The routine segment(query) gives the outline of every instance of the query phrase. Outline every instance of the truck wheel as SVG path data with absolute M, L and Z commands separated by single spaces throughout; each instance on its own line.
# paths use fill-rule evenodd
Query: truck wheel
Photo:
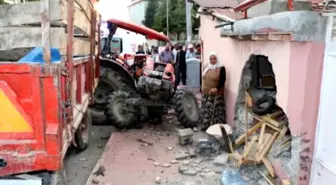
M 105 68 L 101 67 L 100 81 L 99 82 L 94 94 L 94 104 L 90 107 L 93 111 L 91 112 L 91 116 L 94 124 L 103 125 L 101 124 L 107 123 L 107 118 L 105 114 L 104 114 L 108 100 L 108 97 L 115 91 L 121 90 L 121 89 L 125 88 L 130 87 L 130 83 L 129 85 L 127 81 L 123 76 L 122 73 L 117 71 L 110 68 Z
M 106 114 L 113 122 L 114 120 L 114 126 L 119 129 L 128 129 L 132 128 L 137 120 L 137 115 L 131 111 L 135 108 L 131 106 L 126 106 L 126 99 L 132 97 L 128 94 L 133 92 L 125 92 L 119 91 L 110 96 L 110 97 L 107 110 L 106 109 Z
M 85 114 L 82 121 L 79 125 L 76 132 L 75 133 L 74 138 L 77 145 L 77 147 L 75 147 L 76 152 L 81 152 L 85 150 L 89 144 L 90 139 L 91 135 L 92 120 L 91 119 L 90 108 Z
M 42 179 L 42 185 L 68 185 L 67 180 L 66 172 L 63 168 L 58 171 L 54 172 L 45 172 L 39 175 Z
M 188 128 L 197 126 L 197 125 L 199 118 L 200 111 L 197 99 L 193 92 L 189 91 L 186 89 L 178 89 L 175 94 L 174 100 L 175 106 L 175 111 L 177 115 L 177 117 L 179 121 L 183 126 Z

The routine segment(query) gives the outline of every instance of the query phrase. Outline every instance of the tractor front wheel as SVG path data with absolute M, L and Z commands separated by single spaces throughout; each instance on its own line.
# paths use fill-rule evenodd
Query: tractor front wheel
M 184 127 L 189 128 L 197 126 L 197 125 L 199 118 L 200 111 L 197 99 L 194 93 L 186 89 L 178 89 L 175 94 L 174 100 L 175 104 L 175 111 L 177 115 L 177 117 L 179 121 Z

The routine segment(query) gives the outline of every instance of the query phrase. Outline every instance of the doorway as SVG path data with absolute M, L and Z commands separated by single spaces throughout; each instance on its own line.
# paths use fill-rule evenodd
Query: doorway
M 318 117 L 318 121 L 316 129 L 315 144 L 315 149 L 312 164 L 312 168 L 310 181 L 310 185 L 333 185 L 336 180 L 336 148 L 334 144 L 336 137 L 335 130 L 336 132 L 336 121 L 334 105 L 336 104 L 336 97 L 334 94 L 336 91 L 336 85 L 335 81 L 336 77 L 336 35 L 332 32 L 335 31 L 335 27 L 336 18 L 331 15 L 328 18 L 328 22 L 326 30 L 326 44 L 323 67 L 323 71 L 321 87 L 320 99 L 320 103 Z

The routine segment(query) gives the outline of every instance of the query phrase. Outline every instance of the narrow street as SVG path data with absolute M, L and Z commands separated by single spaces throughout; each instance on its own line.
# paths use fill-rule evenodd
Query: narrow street
M 85 184 L 92 170 L 96 164 L 101 155 L 108 140 L 113 130 L 113 126 L 93 126 L 92 129 L 91 142 L 89 146 L 86 150 L 79 154 L 77 154 L 74 150 L 70 148 L 65 159 L 65 164 L 67 173 L 67 177 L 69 184 L 67 185 L 81 185 Z

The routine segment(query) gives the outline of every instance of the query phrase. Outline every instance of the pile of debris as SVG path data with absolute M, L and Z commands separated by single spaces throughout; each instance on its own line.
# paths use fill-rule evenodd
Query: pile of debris
M 259 176 L 265 180 L 270 185 L 281 184 L 286 185 L 290 185 L 289 179 L 280 179 L 278 178 L 268 154 L 272 152 L 272 156 L 278 156 L 285 151 L 289 151 L 291 144 L 291 138 L 288 127 L 288 120 L 284 112 L 280 109 L 272 113 L 263 115 L 257 115 L 250 109 L 246 107 L 246 114 L 250 114 L 256 122 L 250 129 L 247 123 L 246 126 L 246 132 L 241 135 L 235 140 L 232 139 L 232 130 L 229 125 L 217 124 L 212 126 L 206 131 L 207 135 L 207 139 L 198 139 L 192 150 L 189 144 L 191 144 L 193 140 L 193 131 L 190 129 L 183 129 L 178 131 L 180 145 L 189 147 L 188 148 L 189 153 L 186 153 L 177 155 L 176 160 L 187 160 L 178 168 L 181 174 L 194 176 L 199 173 L 204 176 L 205 172 L 199 168 L 189 168 L 185 165 L 193 163 L 199 164 L 198 160 L 190 161 L 189 159 L 198 157 L 199 155 L 204 156 L 212 156 L 210 157 L 215 166 L 221 166 L 224 168 L 219 168 L 211 169 L 211 172 L 219 174 L 221 173 L 221 177 L 218 176 L 217 180 L 221 179 L 232 170 L 237 172 L 242 180 L 249 181 L 244 177 L 240 176 L 239 169 L 249 166 L 254 166 Z M 221 153 L 221 149 L 225 149 L 226 153 Z M 206 169 L 204 170 L 207 172 L 210 170 Z
M 235 140 L 234 143 L 235 148 L 237 148 L 241 145 L 245 143 L 245 145 L 242 154 L 237 151 L 230 151 L 229 158 L 237 161 L 238 166 L 251 164 L 255 165 L 262 164 L 267 168 L 268 174 L 260 172 L 260 173 L 270 185 L 276 184 L 275 179 L 276 175 L 273 168 L 272 164 L 268 158 L 268 154 L 271 150 L 275 153 L 280 153 L 285 149 L 290 148 L 291 142 L 291 137 L 286 135 L 288 131 L 288 126 L 287 119 L 283 119 L 282 121 L 278 121 L 277 118 L 284 114 L 282 110 L 279 110 L 271 114 L 269 114 L 262 116 L 258 116 L 251 111 L 247 110 L 252 115 L 254 119 L 258 121 L 254 126 Z M 288 180 L 283 180 L 283 184 L 289 184 Z M 256 133 L 260 130 L 259 134 Z

